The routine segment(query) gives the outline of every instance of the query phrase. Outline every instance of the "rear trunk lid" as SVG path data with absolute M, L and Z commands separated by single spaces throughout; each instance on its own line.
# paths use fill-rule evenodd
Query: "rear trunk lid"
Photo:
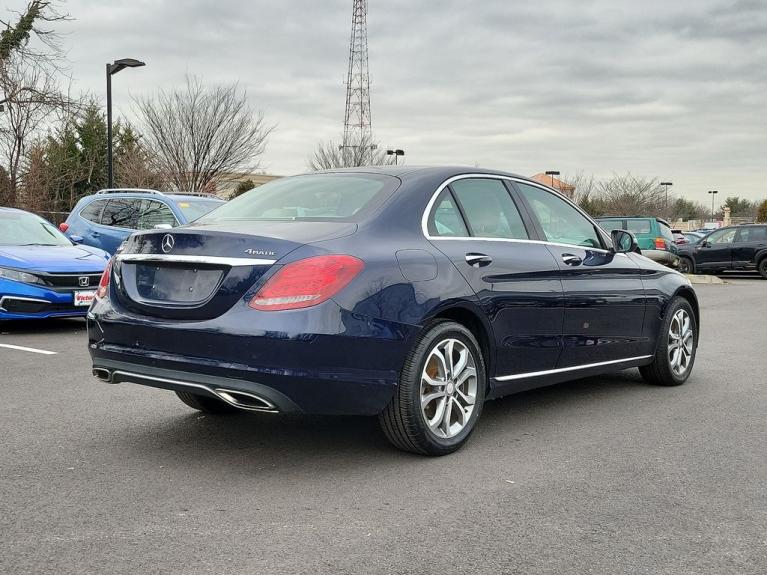
M 356 224 L 345 222 L 251 222 L 191 225 L 168 232 L 163 230 L 139 233 L 131 236 L 115 259 L 114 276 L 117 304 L 137 315 L 180 320 L 204 320 L 220 316 L 242 298 L 277 261 L 303 245 L 349 235 L 356 231 Z

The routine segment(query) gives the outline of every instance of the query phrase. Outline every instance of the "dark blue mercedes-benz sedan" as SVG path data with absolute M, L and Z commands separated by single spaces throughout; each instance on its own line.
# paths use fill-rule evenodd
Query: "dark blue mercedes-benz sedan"
M 134 233 L 104 273 L 87 321 L 94 375 L 109 383 L 131 382 L 175 391 L 183 403 L 210 414 L 237 410 L 377 415 L 385 435 L 400 449 L 431 455 L 448 454 L 464 444 L 476 426 L 485 400 L 540 386 L 637 366 L 651 384 L 680 385 L 691 375 L 698 343 L 699 305 L 687 278 L 642 256 L 631 233 L 618 229 L 607 235 L 589 216 L 555 191 L 522 177 L 486 169 L 387 167 L 331 171 L 276 180 L 232 200 L 192 224 L 175 229 Z

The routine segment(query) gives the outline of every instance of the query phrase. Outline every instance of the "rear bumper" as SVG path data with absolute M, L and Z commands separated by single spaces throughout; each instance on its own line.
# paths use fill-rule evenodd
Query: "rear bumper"
M 658 263 L 671 267 L 677 267 L 679 260 L 678 255 L 668 251 L 662 250 L 642 249 L 642 255 Z
M 95 370 L 105 370 L 100 377 L 116 383 L 125 382 L 205 395 L 216 395 L 220 389 L 246 393 L 265 399 L 277 408 L 273 411 L 331 414 L 376 415 L 388 404 L 395 390 L 405 355 L 419 327 L 361 317 L 342 309 L 331 300 L 313 308 L 291 312 L 259 312 L 238 305 L 218 319 L 198 322 L 154 321 L 119 314 L 107 303 L 96 303 L 88 318 L 89 349 Z

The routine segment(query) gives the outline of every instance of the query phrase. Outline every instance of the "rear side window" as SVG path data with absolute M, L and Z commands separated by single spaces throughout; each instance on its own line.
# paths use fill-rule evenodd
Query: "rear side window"
M 469 235 L 466 226 L 449 189 L 445 188 L 438 197 L 428 222 L 428 230 L 430 235 L 444 237 L 465 237 Z
M 450 185 L 463 212 L 471 235 L 476 237 L 518 239 L 528 239 L 528 235 L 520 214 L 509 193 L 502 181 L 495 179 L 472 178 L 457 180 Z
M 763 241 L 767 240 L 767 226 L 754 226 L 752 227 L 745 227 L 740 229 L 737 241 L 742 242 L 748 242 Z
M 712 244 L 728 244 L 733 242 L 736 234 L 737 230 L 736 228 L 727 228 L 729 229 L 718 230 L 713 232 L 706 237 L 706 241 Z
M 86 205 L 80 212 L 80 217 L 95 223 L 100 223 L 102 212 L 106 203 L 106 200 L 95 200 Z
M 120 199 L 113 199 L 109 200 L 102 215 L 101 221 L 102 225 L 134 229 L 137 227 L 142 199 L 122 198 Z
M 535 186 L 517 183 L 518 188 L 538 220 L 547 240 L 551 242 L 584 247 L 603 248 L 595 225 L 574 207 L 555 193 L 549 192 Z
M 163 224 L 167 225 L 176 226 L 177 222 L 175 217 L 169 206 L 162 202 L 154 200 L 145 200 L 142 200 L 140 212 L 137 223 L 137 229 L 152 229 L 157 225 Z
M 626 229 L 631 232 L 635 234 L 642 235 L 648 235 L 652 234 L 652 224 L 650 219 L 631 219 L 626 221 Z M 669 239 L 673 239 L 673 236 L 669 236 Z M 669 233 L 670 235 L 670 227 L 669 229 Z M 662 224 L 658 223 L 662 226 Z

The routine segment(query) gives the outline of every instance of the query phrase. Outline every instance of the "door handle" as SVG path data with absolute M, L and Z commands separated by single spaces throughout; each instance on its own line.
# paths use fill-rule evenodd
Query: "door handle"
M 93 231 L 91 233 L 92 238 L 93 237 L 98 237 L 100 236 L 99 232 Z
M 492 263 L 492 258 L 486 254 L 478 253 L 467 253 L 465 256 L 465 260 L 467 264 L 473 267 L 477 268 L 486 266 Z
M 577 266 L 582 264 L 582 260 L 579 256 L 572 254 L 566 253 L 562 255 L 562 260 L 566 265 L 573 266 Z

